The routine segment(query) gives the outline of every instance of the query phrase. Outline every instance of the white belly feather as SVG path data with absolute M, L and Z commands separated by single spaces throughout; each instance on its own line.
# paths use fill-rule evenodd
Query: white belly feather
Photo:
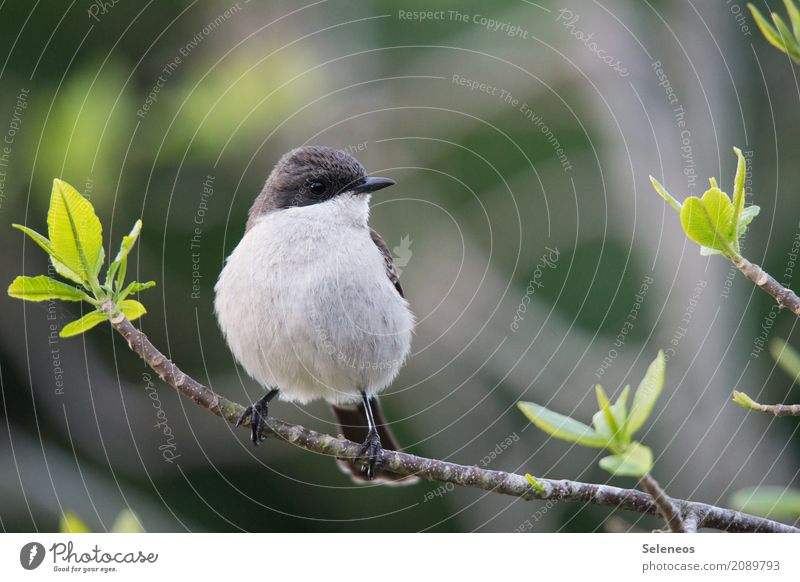
M 367 226 L 368 200 L 364 197 L 338 196 L 327 202 L 310 206 L 278 210 L 264 216 L 246 234 L 228 259 L 216 286 L 215 308 L 221 328 L 234 355 L 250 375 L 264 386 L 277 387 L 283 399 L 304 403 L 317 398 L 340 404 L 357 401 L 361 390 L 371 395 L 383 389 L 395 378 L 410 348 L 413 316 L 386 274 L 383 257 L 371 238 Z

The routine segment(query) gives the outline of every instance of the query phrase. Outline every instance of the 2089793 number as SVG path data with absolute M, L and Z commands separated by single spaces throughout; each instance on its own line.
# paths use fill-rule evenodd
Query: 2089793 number
M 780 562 L 777 560 L 737 560 L 729 562 L 729 571 L 780 571 Z

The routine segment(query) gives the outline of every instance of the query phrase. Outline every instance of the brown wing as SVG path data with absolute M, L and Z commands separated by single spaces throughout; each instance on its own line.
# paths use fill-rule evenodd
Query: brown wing
M 370 228 L 370 235 L 373 241 L 380 251 L 384 259 L 386 274 L 397 290 L 401 297 L 404 297 L 404 293 L 395 267 L 393 258 L 385 242 L 379 234 L 374 229 Z

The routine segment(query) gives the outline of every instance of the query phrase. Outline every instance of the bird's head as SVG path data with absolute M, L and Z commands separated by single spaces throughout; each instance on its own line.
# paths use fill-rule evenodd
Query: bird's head
M 284 155 L 276 164 L 250 211 L 248 228 L 260 217 L 275 210 L 313 205 L 328 201 L 337 196 L 361 196 L 392 185 L 395 181 L 385 178 L 368 176 L 364 167 L 352 156 L 345 151 L 323 146 L 304 146 L 292 150 Z

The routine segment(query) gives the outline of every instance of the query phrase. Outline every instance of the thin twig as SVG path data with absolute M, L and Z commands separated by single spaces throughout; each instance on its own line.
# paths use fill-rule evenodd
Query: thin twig
M 566 480 L 537 479 L 538 486 L 535 490 L 522 475 L 484 469 L 416 456 L 407 453 L 385 450 L 382 457 L 382 469 L 402 475 L 415 475 L 433 481 L 475 488 L 518 497 L 527 500 L 533 499 L 582 502 L 619 508 L 635 512 L 655 515 L 659 514 L 659 508 L 650 495 L 635 489 L 623 489 L 607 485 L 584 483 Z M 202 407 L 225 419 L 228 423 L 235 424 L 244 410 L 243 406 L 218 395 L 183 372 L 163 354 L 124 315 L 116 314 L 110 319 L 114 329 L 126 339 L 130 348 L 136 353 L 167 383 Z M 682 515 L 693 513 L 698 516 L 698 525 L 733 532 L 767 532 L 800 533 L 800 529 L 767 519 L 701 503 L 674 499 L 674 503 Z M 270 417 L 266 437 L 281 439 L 307 450 L 341 459 L 354 459 L 361 445 L 342 438 L 334 437 Z M 108 313 L 114 306 L 104 306 Z
M 800 416 L 800 405 L 796 404 L 777 404 L 767 405 L 756 402 L 744 392 L 733 391 L 733 400 L 746 409 L 757 412 L 771 414 L 777 417 L 786 416 Z
M 800 297 L 791 290 L 785 287 L 770 275 L 763 270 L 759 265 L 755 264 L 740 256 L 736 255 L 732 260 L 734 265 L 750 280 L 775 299 L 781 309 L 786 308 L 793 312 L 796 316 L 800 317 Z
M 672 532 L 677 533 L 686 533 L 680 511 L 671 498 L 666 494 L 656 480 L 647 473 L 640 480 L 641 485 L 650 495 L 653 499 L 657 507 L 659 512 L 666 522 Z
M 789 405 L 785 404 L 775 404 L 769 405 L 761 404 L 757 404 L 757 408 L 752 410 L 772 414 L 777 417 L 788 416 L 800 416 L 800 404 L 793 404 Z

